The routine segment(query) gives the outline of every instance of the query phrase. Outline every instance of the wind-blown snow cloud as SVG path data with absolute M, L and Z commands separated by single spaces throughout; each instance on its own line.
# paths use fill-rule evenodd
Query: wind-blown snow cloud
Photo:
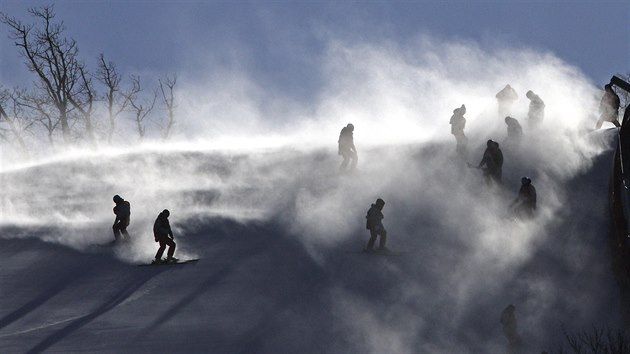
M 204 218 L 223 217 L 245 222 L 253 220 L 279 220 L 325 269 L 330 251 L 349 246 L 360 250 L 367 239 L 364 214 L 377 197 L 384 198 L 390 248 L 408 250 L 418 269 L 429 269 L 418 278 L 388 269 L 400 282 L 401 301 L 412 303 L 423 287 L 418 282 L 435 277 L 434 290 L 449 304 L 437 304 L 449 319 L 438 318 L 445 331 L 434 330 L 435 340 L 422 346 L 427 351 L 444 352 L 463 348 L 445 347 L 449 331 L 457 332 L 460 321 L 472 321 L 477 300 L 490 292 L 493 298 L 538 251 L 538 246 L 551 235 L 549 229 L 561 217 L 566 198 L 566 183 L 590 167 L 594 158 L 606 149 L 607 140 L 585 135 L 583 129 L 593 125 L 598 92 L 578 70 L 549 53 L 516 48 L 489 51 L 464 42 L 440 44 L 424 36 L 405 48 L 392 42 L 351 44 L 333 39 L 328 47 L 322 69 L 326 84 L 306 106 L 266 90 L 236 70 L 205 85 L 181 83 L 178 134 L 172 143 L 149 142 L 126 150 L 75 151 L 27 165 L 4 160 L 2 176 L 4 186 L 0 225 L 48 229 L 42 238 L 81 249 L 111 240 L 111 196 L 119 194 L 132 203 L 132 219 L 129 231 L 135 239 L 133 247 L 118 256 L 131 262 L 150 258 L 155 250 L 151 232 L 152 221 L 162 209 L 169 208 L 177 232 L 179 226 L 203 223 Z M 428 318 L 440 317 L 425 308 L 412 315 L 398 301 L 392 309 L 382 307 L 371 313 L 369 300 L 355 298 L 342 288 L 328 289 L 341 313 L 340 327 L 352 336 L 367 339 L 376 331 L 381 337 L 365 342 L 365 351 L 416 352 Z M 485 187 L 481 176 L 457 157 L 448 122 L 453 109 L 465 103 L 469 144 L 468 162 L 479 162 L 487 139 L 503 142 L 506 135 L 502 117 L 498 117 L 494 95 L 509 82 L 520 96 L 511 113 L 525 128 L 525 137 L 520 147 L 502 143 L 505 159 L 503 188 Z M 521 176 L 531 176 L 540 196 L 539 214 L 535 220 L 515 223 L 507 220 L 506 206 L 515 197 Z M 355 124 L 355 142 L 359 151 L 359 173 L 339 176 L 336 143 L 339 130 L 349 122 Z M 526 128 L 527 90 L 534 90 L 546 103 L 544 126 L 535 131 Z M 553 296 L 545 283 L 532 281 L 541 302 Z M 500 339 L 484 341 L 479 348 L 495 348 Z M 402 322 L 385 322 L 381 315 L 402 316 Z M 181 252 L 195 254 L 185 247 L 185 234 L 179 244 Z M 3 238 L 20 236 L 3 231 Z

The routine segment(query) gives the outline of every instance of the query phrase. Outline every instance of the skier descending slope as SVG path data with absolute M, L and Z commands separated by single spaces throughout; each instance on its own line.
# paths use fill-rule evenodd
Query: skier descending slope
M 113 211 L 116 216 L 113 226 L 112 225 L 114 236 L 116 241 L 123 240 L 129 240 L 129 235 L 126 230 L 129 225 L 130 221 L 130 203 L 118 195 L 116 195 L 112 198 L 116 205 L 113 209 Z
M 156 254 L 153 264 L 158 264 L 166 262 L 176 262 L 179 260 L 173 256 L 176 246 L 175 242 L 173 240 L 173 235 L 168 218 L 170 214 L 169 210 L 165 209 L 158 215 L 155 221 L 153 229 L 155 242 L 159 242 L 160 246 Z M 161 258 L 167 245 L 169 246 L 166 260 Z
M 387 233 L 382 223 L 383 215 L 382 210 L 385 204 L 384 199 L 378 198 L 374 204 L 372 204 L 366 215 L 366 227 L 370 232 L 370 238 L 367 245 L 365 252 L 375 252 L 373 247 L 377 237 L 380 235 L 380 239 L 378 251 L 383 252 L 389 251 L 386 247 Z

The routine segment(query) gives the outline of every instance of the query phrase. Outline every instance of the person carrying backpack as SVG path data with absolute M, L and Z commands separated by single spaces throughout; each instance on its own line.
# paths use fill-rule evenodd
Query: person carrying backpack
M 116 241 L 121 240 L 128 240 L 130 237 L 126 229 L 130 223 L 130 203 L 118 195 L 116 195 L 112 198 L 115 204 L 113 211 L 116 216 L 113 226 L 112 225 L 114 236 Z
M 382 223 L 383 215 L 382 210 L 385 204 L 384 199 L 378 198 L 374 204 L 372 204 L 366 215 L 366 227 L 370 232 L 370 238 L 366 247 L 365 252 L 374 252 L 374 245 L 377 237 L 380 236 L 379 246 L 378 251 L 389 251 L 386 247 L 387 233 Z
M 173 239 L 173 233 L 168 218 L 170 214 L 169 210 L 165 209 L 157 217 L 154 224 L 153 230 L 155 242 L 159 242 L 160 246 L 156 254 L 155 259 L 153 262 L 155 264 L 169 262 L 177 262 L 178 259 L 173 257 L 176 246 L 176 244 Z M 166 259 L 162 259 L 163 253 L 167 245 L 169 246 Z

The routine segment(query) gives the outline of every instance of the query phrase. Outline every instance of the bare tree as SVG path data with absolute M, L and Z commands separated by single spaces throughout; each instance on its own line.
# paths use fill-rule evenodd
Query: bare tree
M 130 102 L 130 97 L 134 89 L 134 86 L 126 93 L 121 92 L 120 84 L 121 82 L 121 76 L 119 75 L 113 62 L 105 62 L 104 54 L 100 54 L 99 59 L 97 73 L 97 79 L 106 87 L 105 100 L 108 112 L 109 124 L 107 136 L 108 143 L 111 143 L 118 116 L 126 109 Z
M 20 151 L 25 154 L 28 154 L 27 146 L 23 134 L 32 127 L 33 122 L 28 120 L 21 107 L 18 102 L 17 96 L 6 90 L 2 90 L 0 93 L 0 139 L 6 141 L 11 142 L 15 141 Z M 10 107 L 10 113 L 8 113 L 3 107 Z
M 61 128 L 64 141 L 69 142 L 71 138 L 69 121 L 70 97 L 76 93 L 77 85 L 81 77 L 80 65 L 77 59 L 78 55 L 78 48 L 75 40 L 64 37 L 65 25 L 61 22 L 54 22 L 55 14 L 52 6 L 44 6 L 29 9 L 29 13 L 41 24 L 37 26 L 24 24 L 16 18 L 0 12 L 0 21 L 8 26 L 11 32 L 10 38 L 14 40 L 29 70 L 37 76 L 37 88 L 43 92 L 48 99 L 45 103 L 53 106 L 58 121 Z M 56 122 L 50 126 L 57 126 Z
M 85 124 L 85 132 L 90 142 L 94 144 L 96 143 L 96 138 L 95 125 L 92 117 L 94 109 L 94 104 L 96 95 L 93 88 L 90 77 L 83 65 L 79 65 L 79 73 L 80 77 L 79 86 L 79 90 L 75 93 L 68 94 L 68 100 L 74 108 L 78 111 L 78 115 Z
M 142 102 L 138 96 L 138 95 L 142 90 L 139 76 L 131 76 L 132 83 L 132 87 L 128 93 L 128 101 L 135 115 L 135 121 L 140 140 L 143 140 L 146 132 L 145 120 L 148 115 L 153 109 L 157 99 L 157 91 L 154 91 L 152 101 L 151 99 L 150 104 L 147 102 Z
M 163 133 L 163 138 L 166 139 L 170 136 L 171 130 L 175 122 L 174 117 L 174 111 L 176 107 L 174 97 L 174 88 L 176 84 L 177 80 L 176 74 L 171 78 L 166 76 L 163 83 L 162 79 L 159 80 L 159 86 L 162 96 L 163 103 L 165 104 L 167 112 L 167 119 L 166 126 Z

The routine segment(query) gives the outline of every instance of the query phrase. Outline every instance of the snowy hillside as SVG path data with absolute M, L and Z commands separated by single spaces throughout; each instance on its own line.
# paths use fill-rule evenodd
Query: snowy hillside
M 359 173 L 338 175 L 338 157 L 333 149 L 300 150 L 280 149 L 235 152 L 161 148 L 68 155 L 28 165 L 8 165 L 1 171 L 2 185 L 0 296 L 0 352 L 96 352 L 119 353 L 193 352 L 268 353 L 332 352 L 341 353 L 498 353 L 507 348 L 498 318 L 507 304 L 515 304 L 520 333 L 530 353 L 553 349 L 562 339 L 562 326 L 572 330 L 599 324 L 614 327 L 621 323 L 618 291 L 611 272 L 606 238 L 608 231 L 607 191 L 615 134 L 613 129 L 585 135 L 569 131 L 528 136 L 520 147 L 505 145 L 504 187 L 487 188 L 478 172 L 454 156 L 454 141 L 359 148 Z M 163 208 L 170 209 L 179 258 L 202 258 L 197 264 L 168 267 L 136 267 L 151 260 L 156 250 L 150 227 Z M 377 197 L 383 198 L 389 248 L 406 252 L 397 258 L 355 254 L 368 242 L 364 214 Z M 515 222 L 506 217 L 523 175 L 531 176 L 539 194 L 539 214 L 533 221 Z M 131 243 L 111 247 L 112 195 L 119 194 L 131 202 Z M 478 163 L 486 137 L 471 140 L 469 162 Z

